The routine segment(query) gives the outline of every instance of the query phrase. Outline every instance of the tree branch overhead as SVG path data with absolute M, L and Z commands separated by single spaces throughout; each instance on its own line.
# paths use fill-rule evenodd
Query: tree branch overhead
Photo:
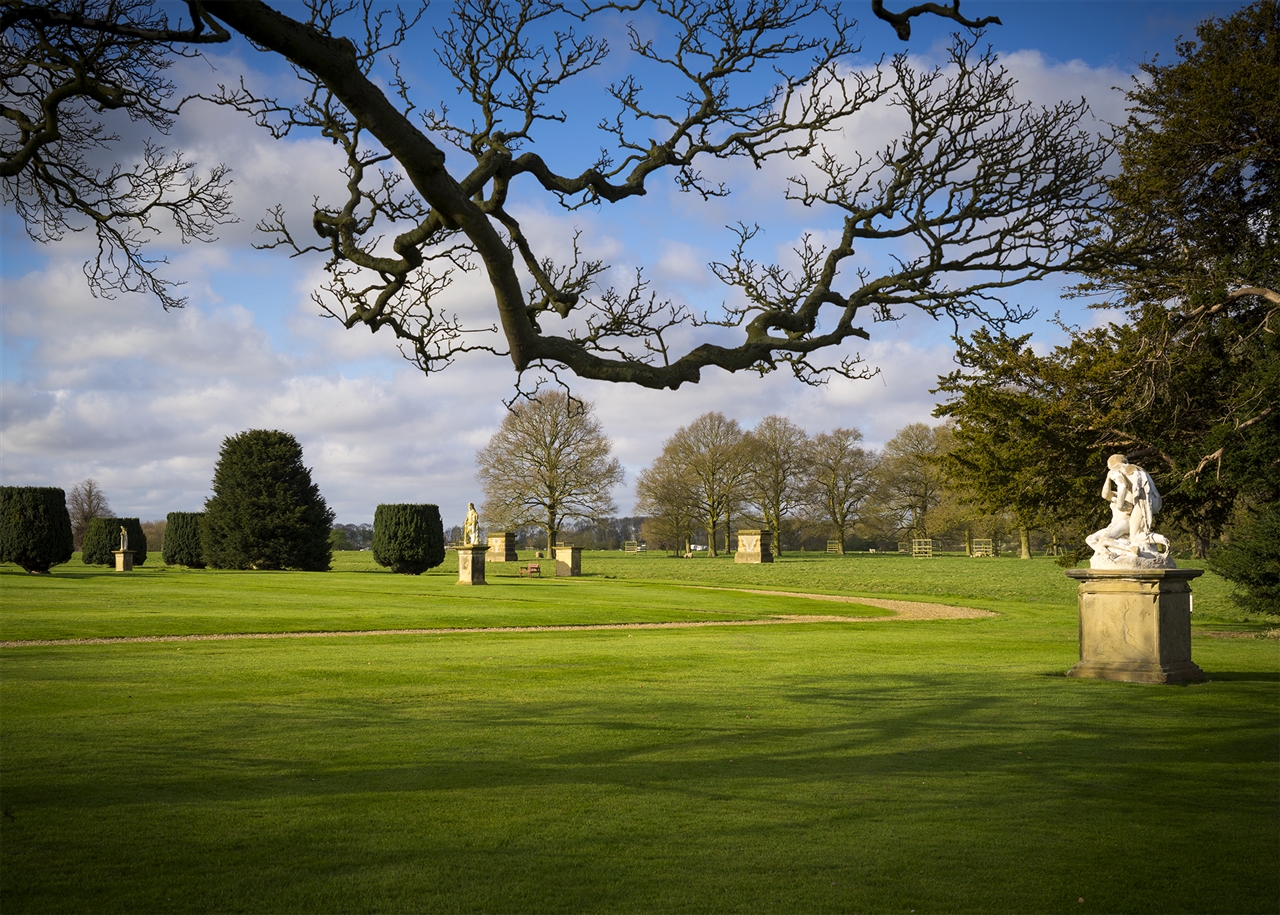
M 152 195 L 112 196 L 121 175 L 90 172 L 76 148 L 114 140 L 90 115 L 119 105 L 164 133 L 178 114 L 162 75 L 172 58 L 237 35 L 291 63 L 300 87 L 290 98 L 265 97 L 241 83 L 220 86 L 202 98 L 244 112 L 277 136 L 315 132 L 335 144 L 345 160 L 339 197 L 316 205 L 308 241 L 275 209 L 261 223 L 267 246 L 325 259 L 330 280 L 314 296 L 321 309 L 347 327 L 389 328 L 407 357 L 428 373 L 475 349 L 507 355 L 518 373 L 537 370 L 665 389 L 698 381 L 704 368 L 767 373 L 784 365 L 805 382 L 868 373 L 846 344 L 870 338 L 868 326 L 914 307 L 954 321 L 975 318 L 1000 326 L 1025 316 L 1001 297 L 1007 288 L 1073 268 L 1086 241 L 1102 149 L 1083 127 L 1084 104 L 1040 110 L 1019 102 L 997 61 L 971 38 L 956 37 L 945 67 L 919 71 L 900 55 L 879 68 L 853 68 L 855 24 L 830 0 L 607 3 L 575 9 L 548 0 L 458 0 L 431 46 L 462 100 L 456 108 L 418 103 L 398 61 L 423 13 L 314 1 L 303 18 L 260 2 L 215 0 L 187 4 L 191 24 L 174 26 L 144 3 L 2 4 L 8 82 L 32 86 L 27 105 L 5 107 L 4 191 L 38 239 L 80 229 L 73 216 L 95 226 L 104 247 L 89 279 L 104 294 L 148 287 L 167 305 L 180 304 L 141 253 L 153 216 L 164 210 L 188 238 L 205 239 L 230 218 L 229 171 L 221 165 L 201 181 L 181 154 L 149 160 L 128 184 L 150 186 Z M 758 230 L 742 229 L 730 257 L 710 266 L 730 294 L 723 311 L 702 317 L 657 290 L 642 270 L 615 287 L 609 265 L 578 238 L 566 263 L 562 248 L 524 229 L 520 207 L 544 194 L 566 209 L 634 204 L 663 179 L 704 201 L 730 192 L 721 162 L 740 158 L 759 168 L 773 160 L 795 162 L 789 198 L 843 228 L 832 246 L 805 241 L 788 264 L 759 263 L 752 255 Z M 567 171 L 574 149 L 556 146 L 557 132 L 576 115 L 564 106 L 565 90 L 591 79 L 614 51 L 592 28 L 623 25 L 629 56 L 643 66 L 605 88 L 616 112 L 598 125 L 606 147 Z M 69 51 L 72 71 L 97 61 L 105 77 L 86 89 L 23 82 L 43 61 L 35 35 L 53 35 L 69 47 L 90 35 L 103 54 Z M 836 138 L 854 116 L 878 107 L 901 111 L 907 125 L 897 141 L 876 152 L 846 153 Z M 448 291 L 459 275 L 483 271 L 495 312 L 490 326 L 470 327 L 449 310 Z M 872 11 L 903 33 L 912 18 L 931 14 L 973 29 L 998 20 L 963 18 L 957 4 L 923 4 L 892 14 L 877 0 Z M 913 253 L 878 274 L 852 264 L 868 246 L 907 241 Z M 641 84 L 640 73 L 659 74 L 661 92 Z M 57 128 L 61 138 L 42 142 L 40 131 Z

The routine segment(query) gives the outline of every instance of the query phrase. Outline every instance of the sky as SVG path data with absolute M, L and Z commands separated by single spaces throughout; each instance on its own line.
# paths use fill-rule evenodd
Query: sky
M 203 508 L 222 440 L 246 429 L 282 429 L 297 436 L 316 483 L 341 523 L 370 523 L 377 503 L 438 503 L 446 525 L 462 523 L 468 501 L 482 502 L 473 459 L 496 430 L 517 383 L 509 358 L 477 352 L 428 377 L 402 358 L 386 331 L 377 335 L 324 318 L 310 296 L 325 279 L 321 262 L 252 248 L 264 240 L 253 228 L 268 207 L 280 202 L 301 236 L 308 230 L 312 198 L 336 199 L 344 184 L 332 146 L 314 134 L 276 140 L 237 113 L 199 104 L 186 109 L 165 144 L 202 163 L 230 165 L 239 224 L 223 226 L 216 243 L 183 245 L 163 234 L 152 249 L 171 258 L 164 275 L 185 282 L 186 308 L 167 312 L 146 295 L 94 299 L 82 274 L 93 240 L 84 233 L 45 246 L 31 241 L 9 207 L 0 214 L 0 484 L 71 486 L 96 478 L 118 516 L 150 519 Z M 805 386 L 783 371 L 766 376 L 706 370 L 700 383 L 662 392 L 574 379 L 573 393 L 592 404 L 628 476 L 614 494 L 620 515 L 632 513 L 635 480 L 677 428 L 714 409 L 750 427 L 769 414 L 783 414 L 812 433 L 853 426 L 876 448 L 909 422 L 933 422 L 937 377 L 953 369 L 952 325 L 909 313 L 899 322 L 871 325 L 872 339 L 855 349 L 880 375 L 860 382 L 835 377 L 822 387 Z M 733 194 L 708 203 L 657 181 L 648 195 L 616 209 L 566 211 L 530 192 L 515 204 L 528 234 L 563 252 L 574 231 L 621 276 L 642 263 L 656 290 L 698 311 L 713 310 L 730 296 L 706 266 L 725 257 L 733 242 L 727 226 L 739 220 L 762 223 L 761 256 L 783 258 L 804 232 L 830 238 L 831 217 L 776 201 L 787 174 L 777 166 L 756 173 L 734 166 L 726 172 Z M 1019 96 L 1041 104 L 1084 97 L 1090 103 L 1095 130 L 1124 119 L 1123 91 L 1144 60 L 1174 60 L 1174 42 L 1209 16 L 1228 16 L 1241 4 L 1168 0 L 1089 2 L 964 0 L 965 15 L 1001 17 L 984 35 L 1019 84 Z M 290 77 L 272 60 L 240 43 L 177 64 L 171 74 L 184 92 L 201 92 L 244 75 L 253 85 L 287 93 Z M 859 18 L 864 50 L 853 67 L 905 49 L 921 65 L 943 62 L 950 23 L 925 17 L 914 20 L 912 40 L 905 46 L 858 0 L 845 9 Z M 1061 341 L 1054 314 L 1087 327 L 1115 316 L 1060 297 L 1069 279 L 1019 287 L 1012 299 L 1038 312 L 1018 328 L 1043 349 Z M 431 65 L 432 30 L 441 27 L 447 3 L 435 3 L 403 57 L 426 106 L 455 97 Z M 579 117 L 537 149 L 550 159 L 585 165 L 578 152 L 599 147 L 592 120 Z M 483 276 L 468 274 L 451 289 L 450 305 L 473 326 L 497 319 Z M 858 148 L 874 148 L 889 125 L 869 117 L 842 138 Z M 592 103 L 578 98 L 626 66 L 619 57 L 564 100 L 572 114 Z M 135 153 L 142 137 L 125 128 L 122 155 Z

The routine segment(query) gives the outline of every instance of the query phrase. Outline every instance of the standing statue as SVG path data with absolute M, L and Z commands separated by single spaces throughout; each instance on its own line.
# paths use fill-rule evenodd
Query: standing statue
M 1101 494 L 1103 499 L 1110 503 L 1112 515 L 1109 525 L 1086 538 L 1086 542 L 1094 551 L 1090 567 L 1097 569 L 1175 568 L 1170 552 L 1168 539 L 1152 530 L 1153 518 L 1162 506 L 1160 495 L 1150 474 L 1138 465 L 1130 463 L 1125 455 L 1115 454 L 1108 458 L 1108 471 Z
M 122 552 L 127 551 L 128 547 L 128 535 L 126 527 L 122 526 L 120 528 L 120 545 L 119 550 Z
M 479 543 L 479 517 L 474 505 L 474 503 L 469 502 L 466 518 L 464 525 L 463 540 L 464 545 L 474 545 Z

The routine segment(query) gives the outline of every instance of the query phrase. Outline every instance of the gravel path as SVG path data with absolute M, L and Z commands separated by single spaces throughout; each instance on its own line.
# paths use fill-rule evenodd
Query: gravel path
M 414 628 L 362 630 L 143 636 L 56 639 L 0 640 L 0 648 L 83 645 L 314 638 L 350 637 L 389 635 L 434 635 L 472 633 L 534 633 L 541 632 L 700 628 L 707 627 L 782 625 L 804 623 L 829 622 L 853 623 L 904 620 L 959 619 L 997 616 L 989 611 L 927 603 L 790 592 L 741 589 L 717 589 L 764 595 L 794 597 L 871 606 L 894 611 L 893 617 L 853 617 L 833 615 L 779 615 L 759 620 L 689 621 L 500 627 Z

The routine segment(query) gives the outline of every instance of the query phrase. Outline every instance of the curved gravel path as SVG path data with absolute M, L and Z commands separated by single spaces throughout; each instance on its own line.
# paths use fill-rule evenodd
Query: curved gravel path
M 496 627 L 456 627 L 245 633 L 13 640 L 0 640 L 0 648 L 179 642 L 320 638 L 396 635 L 431 635 L 475 633 L 531 633 L 542 632 L 701 628 L 705 627 L 785 625 L 801 623 L 832 622 L 852 623 L 903 620 L 962 619 L 997 616 L 989 611 L 928 603 L 791 592 L 742 589 L 716 589 L 763 595 L 794 597 L 871 606 L 894 611 L 893 617 L 853 617 L 834 615 L 806 615 L 788 614 L 753 620 L 704 620 L 662 622 Z

